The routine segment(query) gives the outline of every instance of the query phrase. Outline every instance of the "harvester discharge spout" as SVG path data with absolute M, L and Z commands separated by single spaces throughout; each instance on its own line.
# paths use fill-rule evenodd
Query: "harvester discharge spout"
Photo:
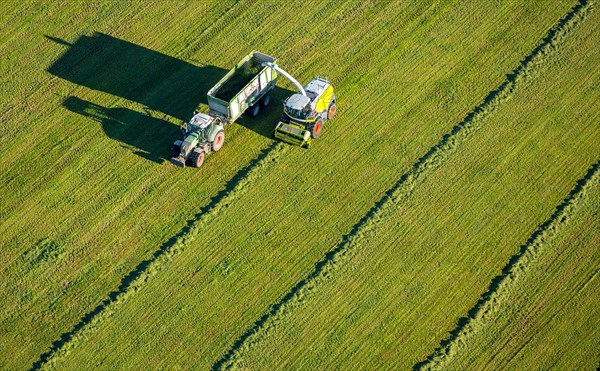
M 288 73 L 284 70 L 275 64 L 270 62 L 266 62 L 262 64 L 274 69 L 293 83 L 297 88 L 300 93 L 301 94 L 305 96 L 307 95 L 303 86 L 294 78 Z

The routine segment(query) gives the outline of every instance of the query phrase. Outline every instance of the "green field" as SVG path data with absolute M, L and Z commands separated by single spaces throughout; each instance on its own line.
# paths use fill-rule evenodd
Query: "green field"
M 599 257 L 600 75 L 600 17 L 594 1 L 510 2 L 443 1 L 309 2 L 212 1 L 192 2 L 0 2 L 0 113 L 0 294 L 0 369 L 44 368 L 75 369 L 155 368 L 346 369 L 483 369 L 595 369 L 599 363 Z M 199 169 L 179 169 L 168 162 L 171 143 L 180 136 L 178 125 L 197 109 L 206 110 L 206 92 L 251 49 L 278 57 L 278 63 L 303 83 L 321 73 L 334 83 L 339 111 L 309 151 L 274 141 L 270 136 L 282 109 L 277 103 L 254 119 L 244 117 L 226 129 L 226 145 Z M 273 103 L 293 93 L 294 86 L 280 78 Z

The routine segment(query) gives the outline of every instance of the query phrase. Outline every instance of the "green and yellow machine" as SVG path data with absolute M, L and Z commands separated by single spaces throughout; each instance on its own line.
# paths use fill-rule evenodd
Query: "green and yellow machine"
M 266 63 L 264 64 L 274 69 L 282 75 L 290 80 L 298 88 L 299 92 L 291 96 L 284 101 L 284 112 L 274 131 L 274 136 L 279 139 L 288 143 L 308 148 L 312 139 L 316 139 L 321 135 L 323 128 L 325 122 L 333 118 L 336 112 L 336 98 L 334 92 L 333 86 L 326 78 L 318 77 L 312 80 L 304 87 L 288 73 L 273 63 Z

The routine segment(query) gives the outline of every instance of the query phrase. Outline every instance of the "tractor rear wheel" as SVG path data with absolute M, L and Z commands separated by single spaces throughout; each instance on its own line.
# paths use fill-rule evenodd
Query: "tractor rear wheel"
M 258 101 L 257 103 L 250 107 L 249 108 L 249 114 L 251 117 L 255 117 L 259 114 L 260 110 L 260 105 Z
M 219 130 L 221 131 L 218 131 L 212 143 L 211 142 L 212 151 L 215 152 L 219 150 L 223 146 L 225 138 L 225 135 L 223 130 Z
M 334 101 L 333 103 L 331 103 L 328 109 L 328 120 L 332 119 L 334 116 L 336 112 L 336 105 Z
M 315 139 L 319 137 L 323 129 L 323 121 L 321 117 L 318 117 L 315 122 L 311 125 L 310 130 L 312 138 Z
M 204 161 L 205 153 L 202 151 L 195 151 L 191 154 L 190 158 L 191 166 L 198 168 L 201 167 Z

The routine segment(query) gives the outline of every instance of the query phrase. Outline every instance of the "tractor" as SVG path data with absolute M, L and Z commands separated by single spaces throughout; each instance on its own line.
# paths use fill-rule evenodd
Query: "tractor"
M 184 168 L 186 164 L 195 167 L 199 167 L 203 164 L 205 156 L 212 152 L 218 151 L 224 144 L 225 136 L 222 122 L 218 118 L 202 113 L 196 113 L 189 122 L 181 126 L 183 133 L 184 140 L 176 140 L 172 148 L 171 163 Z

